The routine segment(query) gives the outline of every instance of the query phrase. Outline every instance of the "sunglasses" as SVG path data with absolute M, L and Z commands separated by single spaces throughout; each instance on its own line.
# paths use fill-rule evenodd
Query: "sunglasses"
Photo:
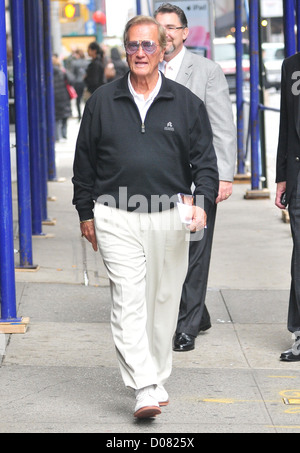
M 133 55 L 139 51 L 140 46 L 141 46 L 145 53 L 151 55 L 155 53 L 157 49 L 158 45 L 153 41 L 147 40 L 143 40 L 145 41 L 131 41 L 127 43 L 126 44 L 125 48 L 128 55 Z

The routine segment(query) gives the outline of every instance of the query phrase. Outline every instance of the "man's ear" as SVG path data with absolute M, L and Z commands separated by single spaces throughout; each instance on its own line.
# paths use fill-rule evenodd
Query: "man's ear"
M 162 49 L 164 50 L 161 50 L 160 62 L 161 64 L 164 60 L 164 57 L 166 49 Z
M 185 28 L 183 31 L 183 41 L 184 43 L 187 39 L 189 34 L 189 28 Z

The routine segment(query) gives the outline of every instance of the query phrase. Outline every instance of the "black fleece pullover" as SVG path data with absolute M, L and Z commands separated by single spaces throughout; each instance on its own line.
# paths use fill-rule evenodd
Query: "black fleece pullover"
M 195 186 L 195 195 L 203 195 L 206 203 L 214 203 L 218 193 L 219 182 L 216 156 L 213 146 L 213 135 L 204 103 L 188 89 L 162 76 L 162 87 L 150 108 L 143 123 L 136 105 L 128 87 L 128 73 L 123 78 L 99 88 L 87 102 L 78 137 L 74 163 L 74 194 L 73 203 L 78 211 L 80 220 L 87 220 L 93 218 L 94 201 L 106 203 L 113 200 L 114 207 L 130 211 L 151 212 L 172 208 L 174 204 L 152 202 L 159 197 L 174 199 L 177 193 L 191 194 L 192 182 Z

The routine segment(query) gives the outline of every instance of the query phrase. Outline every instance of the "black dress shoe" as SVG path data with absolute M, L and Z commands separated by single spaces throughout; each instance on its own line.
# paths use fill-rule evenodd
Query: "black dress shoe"
M 296 355 L 294 354 L 292 349 L 281 354 L 280 360 L 282 361 L 289 362 L 296 362 L 300 361 L 300 354 L 298 355 Z
M 173 350 L 179 352 L 183 352 L 190 351 L 195 349 L 195 337 L 184 333 L 177 333 L 179 334 L 175 334 L 174 341 Z

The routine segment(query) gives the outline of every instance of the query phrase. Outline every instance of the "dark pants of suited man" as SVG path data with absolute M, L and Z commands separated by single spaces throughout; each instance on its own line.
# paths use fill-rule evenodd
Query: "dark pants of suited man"
M 195 240 L 193 236 L 199 233 L 192 233 L 189 250 L 189 267 L 187 276 L 183 287 L 176 333 L 185 333 L 196 337 L 203 326 L 210 325 L 210 316 L 205 303 L 207 288 L 210 263 L 213 237 L 217 208 L 216 204 L 209 208 L 207 215 L 207 229 L 204 230 L 204 237 L 200 240 Z
M 290 200 L 289 207 L 290 220 L 292 233 L 294 246 L 293 251 L 291 271 L 292 277 L 290 297 L 289 305 L 288 324 L 289 331 L 293 333 L 300 331 L 300 172 L 298 173 L 297 186 L 296 184 Z

